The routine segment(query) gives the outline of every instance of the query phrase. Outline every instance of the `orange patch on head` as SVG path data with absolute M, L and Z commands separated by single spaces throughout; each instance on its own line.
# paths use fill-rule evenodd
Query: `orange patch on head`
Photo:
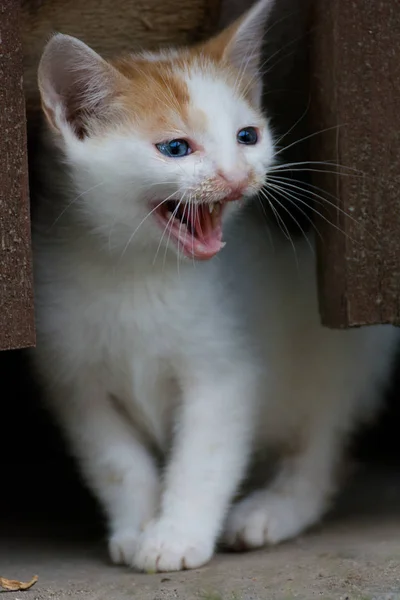
M 207 116 L 204 111 L 198 108 L 194 107 L 189 107 L 187 115 L 187 120 L 189 128 L 194 131 L 198 133 L 204 133 L 207 129 L 209 124 Z
M 201 109 L 191 106 L 188 87 L 185 81 L 185 75 L 191 68 L 202 69 L 211 73 L 216 77 L 220 76 L 251 104 L 253 104 L 251 90 L 253 79 L 226 59 L 226 51 L 239 25 L 235 23 L 220 34 L 208 41 L 185 49 L 177 55 L 152 59 L 134 56 L 125 56 L 111 61 L 111 63 L 123 77 L 125 84 L 118 93 L 118 102 L 126 116 L 148 135 L 161 139 L 163 135 L 180 137 L 193 132 L 205 132 L 209 125 L 207 116 Z
M 128 83 L 119 96 L 119 100 L 125 112 L 135 123 L 147 132 L 172 132 L 180 129 L 182 123 L 186 123 L 188 115 L 189 95 L 185 81 L 174 67 L 173 61 L 147 61 L 143 59 L 131 58 L 123 58 L 112 62 L 113 66 L 125 77 Z
M 192 68 L 202 69 L 221 76 L 249 101 L 250 99 L 249 77 L 242 73 L 225 59 L 224 51 L 234 31 L 233 27 L 210 41 L 185 49 L 179 54 L 170 58 L 162 58 L 153 60 L 132 56 L 113 60 L 111 64 L 122 74 L 129 84 L 119 98 L 126 113 L 141 127 L 148 133 L 175 132 L 182 135 L 186 131 L 204 132 L 209 125 L 206 114 L 200 109 L 190 106 L 190 97 L 184 74 Z

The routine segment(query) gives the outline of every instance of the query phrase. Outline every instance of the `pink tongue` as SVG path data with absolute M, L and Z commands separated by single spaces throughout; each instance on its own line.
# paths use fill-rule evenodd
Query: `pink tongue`
M 198 207 L 196 214 L 191 221 L 192 232 L 196 235 L 186 237 L 185 240 L 180 241 L 189 255 L 200 260 L 205 260 L 211 258 L 221 250 L 225 245 L 222 239 L 222 232 L 220 218 L 214 229 L 209 209 L 207 205 Z
M 191 255 L 199 259 L 208 259 L 216 254 L 223 248 L 225 244 L 222 240 L 222 236 L 218 235 L 218 236 L 208 238 L 207 241 L 201 241 L 194 239 L 193 248 L 190 241 L 187 249 L 190 251 Z

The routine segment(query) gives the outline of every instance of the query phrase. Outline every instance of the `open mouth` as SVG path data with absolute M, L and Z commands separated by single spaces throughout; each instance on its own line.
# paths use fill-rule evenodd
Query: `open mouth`
M 154 212 L 163 230 L 166 239 L 173 239 L 187 257 L 199 260 L 206 260 L 218 253 L 225 244 L 222 240 L 222 230 L 221 221 L 225 203 L 219 202 L 195 204 L 176 201 L 169 201 L 161 204 Z

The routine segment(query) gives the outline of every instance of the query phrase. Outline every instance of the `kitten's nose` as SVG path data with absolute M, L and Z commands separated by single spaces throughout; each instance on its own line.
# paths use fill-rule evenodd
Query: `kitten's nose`
M 240 170 L 234 171 L 226 171 L 218 170 L 218 177 L 226 184 L 231 188 L 231 192 L 227 198 L 229 200 L 235 200 L 239 198 L 243 195 L 244 190 L 248 187 L 249 182 L 249 178 L 248 174 Z

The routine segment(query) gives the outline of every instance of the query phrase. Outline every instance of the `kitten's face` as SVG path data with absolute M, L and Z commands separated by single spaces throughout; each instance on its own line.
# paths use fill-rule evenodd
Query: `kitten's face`
M 81 43 L 65 36 L 55 36 L 72 51 L 75 78 L 59 92 L 65 107 L 51 105 L 46 96 L 45 82 L 39 78 L 45 111 L 52 126 L 62 134 L 64 150 L 71 165 L 74 180 L 82 199 L 79 206 L 81 213 L 93 228 L 107 236 L 117 235 L 118 245 L 135 247 L 139 244 L 156 248 L 166 245 L 188 258 L 209 259 L 223 247 L 223 221 L 239 208 L 241 200 L 251 197 L 261 189 L 273 155 L 272 139 L 267 123 L 260 110 L 260 90 L 254 73 L 243 67 L 250 55 L 242 55 L 240 64 L 235 66 L 233 42 L 243 24 L 243 20 L 218 38 L 195 50 L 127 58 L 107 64 Z M 85 77 L 92 77 L 88 84 L 83 73 L 76 77 L 76 63 L 86 60 Z M 66 56 L 65 46 L 55 60 Z M 85 94 L 89 97 L 84 106 L 79 106 Z M 264 0 L 256 8 L 266 8 Z

